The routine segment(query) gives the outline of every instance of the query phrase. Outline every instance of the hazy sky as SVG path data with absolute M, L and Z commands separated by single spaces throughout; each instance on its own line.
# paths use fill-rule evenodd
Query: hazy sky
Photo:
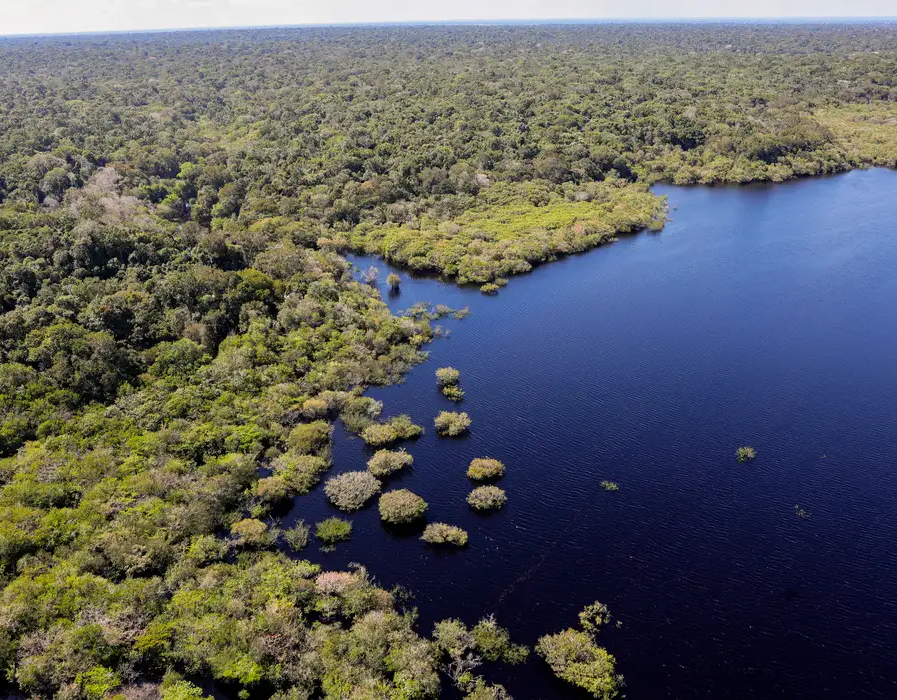
M 324 23 L 512 19 L 724 17 L 845 17 L 897 15 L 897 0 L 95 0 L 0 0 L 0 35 L 15 34 L 227 26 L 275 25 Z

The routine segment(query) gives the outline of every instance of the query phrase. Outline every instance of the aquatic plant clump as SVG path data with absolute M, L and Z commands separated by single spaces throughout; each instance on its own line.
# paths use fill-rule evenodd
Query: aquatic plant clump
M 462 547 L 466 545 L 468 541 L 468 533 L 461 528 L 444 523 L 432 523 L 427 525 L 420 539 L 430 544 L 447 544 Z
M 442 392 L 444 396 L 450 400 L 457 402 L 463 400 L 465 394 L 464 390 L 457 386 L 447 386 L 442 388 Z
M 507 500 L 506 492 L 502 489 L 495 486 L 480 486 L 471 491 L 467 498 L 467 502 L 473 509 L 481 511 L 499 509 L 503 507 Z
M 451 367 L 444 367 L 436 370 L 437 384 L 442 387 L 454 386 L 458 384 L 460 377 L 460 371 Z
M 341 474 L 328 480 L 325 484 L 324 491 L 333 505 L 344 511 L 352 511 L 360 509 L 364 504 L 380 491 L 381 485 L 380 481 L 367 471 L 356 471 Z
M 747 462 L 753 460 L 756 456 L 756 452 L 754 448 L 749 446 L 746 446 L 738 448 L 736 453 L 737 461 L 741 463 Z
M 390 273 L 387 277 L 387 283 L 390 289 L 394 291 L 399 290 L 401 283 L 401 278 L 398 274 L 394 273 Z
M 410 417 L 406 415 L 401 415 L 390 419 L 384 423 L 374 423 L 365 428 L 361 435 L 363 440 L 369 445 L 378 447 L 402 440 L 412 439 L 420 436 L 423 432 L 423 428 L 413 423 Z
M 421 497 L 406 489 L 400 489 L 382 493 L 379 502 L 379 510 L 381 518 L 384 522 L 392 524 L 407 524 L 415 521 L 424 516 L 428 506 Z
M 369 472 L 375 477 L 382 478 L 408 467 L 413 464 L 413 456 L 404 450 L 392 450 L 380 449 L 369 460 L 367 464 Z
M 617 697 L 622 679 L 616 674 L 614 657 L 601 647 L 597 645 L 591 635 L 575 629 L 568 629 L 556 634 L 546 635 L 540 638 L 536 646 L 536 651 L 546 662 L 558 677 L 586 691 L 599 700 L 610 700 Z
M 321 540 L 327 547 L 332 547 L 339 542 L 348 539 L 352 531 L 352 524 L 345 520 L 337 517 L 333 517 L 317 523 L 315 533 L 317 538 Z
M 283 539 L 292 551 L 297 552 L 303 550 L 307 545 L 311 529 L 312 528 L 300 519 L 293 527 L 283 531 Z
M 471 480 L 480 481 L 500 477 L 505 473 L 505 466 L 501 461 L 491 458 L 474 458 L 471 462 L 466 474 Z
M 579 615 L 580 629 L 569 628 L 561 632 L 542 636 L 536 646 L 536 652 L 543 658 L 558 677 L 589 692 L 593 697 L 602 700 L 611 700 L 618 696 L 623 680 L 616 672 L 614 657 L 597 644 L 597 637 L 601 627 L 611 619 L 606 606 L 597 601 L 584 609 Z
M 456 412 L 443 411 L 435 418 L 434 422 L 437 432 L 441 436 L 457 436 L 462 434 L 468 430 L 472 422 L 468 414 L 463 412 L 460 413 Z
M 615 482 L 604 480 L 600 482 L 601 488 L 606 491 L 619 491 L 619 485 Z

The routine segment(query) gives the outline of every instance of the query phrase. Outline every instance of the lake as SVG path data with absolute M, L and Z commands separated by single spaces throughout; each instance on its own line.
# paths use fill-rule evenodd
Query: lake
M 622 625 L 607 627 L 601 638 L 626 678 L 628 700 L 856 698 L 897 698 L 897 222 L 897 172 L 874 170 L 788 183 L 731 188 L 656 188 L 670 199 L 672 221 L 659 234 L 645 233 L 538 268 L 491 297 L 433 279 L 414 279 L 404 272 L 400 296 L 387 296 L 383 261 L 354 257 L 360 267 L 378 264 L 384 297 L 395 311 L 421 301 L 471 307 L 468 319 L 442 321 L 451 335 L 430 345 L 431 359 L 413 370 L 404 384 L 368 392 L 385 404 L 384 416 L 408 412 L 428 433 L 406 446 L 415 459 L 413 470 L 389 480 L 389 485 L 410 488 L 430 502 L 428 519 L 466 527 L 472 541 L 463 551 L 433 551 L 413 536 L 393 536 L 380 525 L 375 503 L 353 516 L 353 537 L 327 555 L 310 546 L 307 556 L 333 569 L 363 561 L 382 585 L 402 584 L 413 591 L 423 633 L 444 616 L 471 621 L 493 612 L 518 641 L 533 645 L 540 635 L 575 625 L 579 609 L 599 599 Z M 468 510 L 466 465 L 478 455 L 502 459 L 509 469 L 500 483 L 510 498 L 504 510 L 484 517 Z M 487 671 L 519 700 L 581 697 L 534 656 L 524 667 Z M 432 420 L 438 411 L 456 408 L 436 388 L 434 370 L 447 364 L 460 369 L 466 397 L 459 407 L 474 419 L 469 436 L 457 440 L 436 438 Z M 337 429 L 334 472 L 363 469 L 371 450 Z M 298 517 L 313 521 L 335 513 L 320 488 L 300 500 L 285 524 Z M 737 464 L 734 450 L 744 444 L 757 448 L 754 462 Z M 619 483 L 617 493 L 601 490 L 603 478 Z

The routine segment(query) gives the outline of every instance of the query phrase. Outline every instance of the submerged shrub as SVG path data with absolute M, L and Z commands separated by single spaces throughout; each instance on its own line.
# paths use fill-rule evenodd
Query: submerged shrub
M 399 290 L 401 283 L 401 278 L 398 274 L 394 273 L 390 273 L 387 277 L 387 283 L 390 288 L 394 291 Z
M 438 368 L 435 373 L 437 378 L 438 385 L 442 387 L 454 386 L 458 384 L 460 377 L 460 371 L 451 367 Z
M 753 460 L 756 456 L 756 452 L 754 448 L 749 446 L 738 447 L 736 454 L 738 462 L 742 462 L 741 463 Z
M 283 532 L 283 538 L 291 550 L 295 552 L 301 551 L 308 543 L 311 528 L 304 521 L 300 520 L 293 527 L 288 529 Z
M 316 536 L 326 545 L 331 547 L 340 541 L 348 539 L 352 530 L 352 524 L 346 520 L 336 517 L 332 517 L 320 522 L 316 524 Z
M 501 461 L 491 458 L 474 458 L 471 462 L 466 475 L 473 480 L 485 480 L 502 476 L 505 471 L 505 466 Z
M 492 295 L 497 294 L 499 287 L 497 284 L 491 283 L 486 283 L 481 286 L 480 290 L 483 294 Z
M 498 509 L 504 506 L 507 500 L 505 491 L 495 486 L 481 486 L 476 488 L 468 495 L 467 500 L 468 504 L 476 510 L 483 510 Z
M 381 518 L 384 522 L 395 524 L 404 524 L 412 522 L 422 517 L 428 508 L 427 504 L 421 497 L 406 489 L 400 489 L 382 493 L 379 502 L 379 510 Z
M 606 606 L 597 601 L 584 609 L 579 615 L 581 630 L 569 628 L 559 633 L 546 635 L 540 638 L 536 647 L 537 653 L 542 656 L 557 676 L 585 690 L 600 700 L 610 700 L 617 697 L 622 683 L 622 677 L 616 674 L 614 657 L 598 645 L 596 640 L 599 629 L 611 619 Z
M 546 635 L 540 638 L 536 646 L 536 652 L 541 655 L 558 677 L 585 690 L 601 700 L 610 700 L 618 695 L 621 680 L 615 670 L 615 659 L 604 649 L 598 646 L 590 635 L 584 632 L 572 629 L 568 629 L 556 634 Z
M 434 423 L 439 435 L 444 436 L 456 436 L 461 434 L 468 430 L 472 422 L 468 414 L 463 412 L 462 413 L 443 411 L 435 418 Z
M 433 523 L 427 525 L 420 539 L 430 544 L 450 544 L 458 546 L 465 546 L 468 541 L 468 533 L 461 528 L 444 523 Z
M 380 491 L 381 484 L 372 474 L 366 471 L 356 471 L 341 474 L 330 479 L 326 482 L 324 490 L 330 501 L 338 508 L 345 511 L 359 510 L 367 501 Z
M 464 390 L 457 386 L 447 386 L 442 389 L 443 395 L 447 398 L 453 401 L 461 401 L 463 398 L 465 393 Z
M 362 431 L 362 439 L 368 444 L 374 446 L 383 446 L 401 440 L 416 438 L 423 433 L 423 428 L 413 423 L 410 417 L 406 415 L 401 415 L 390 419 L 384 423 L 373 423 Z
M 618 491 L 619 489 L 618 483 L 606 480 L 600 481 L 600 486 L 606 491 Z
M 368 469 L 373 476 L 382 478 L 400 470 L 404 468 L 409 467 L 413 464 L 413 457 L 404 450 L 387 450 L 383 449 L 377 451 L 368 462 Z

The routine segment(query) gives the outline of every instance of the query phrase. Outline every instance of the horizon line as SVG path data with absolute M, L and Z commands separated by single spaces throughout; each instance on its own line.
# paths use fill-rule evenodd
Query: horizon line
M 868 24 L 897 22 L 897 15 L 889 16 L 862 15 L 858 16 L 796 16 L 721 17 L 709 16 L 675 17 L 591 18 L 518 18 L 423 20 L 398 20 L 339 22 L 320 22 L 288 24 L 242 25 L 221 25 L 186 27 L 84 30 L 68 32 L 27 32 L 0 34 L 0 39 L 115 36 L 128 35 L 227 31 L 303 29 L 397 27 L 480 26 L 521 26 L 574 24 L 583 25 L 656 23 L 661 24 L 729 23 L 738 24 L 809 24 L 816 23 L 839 24 Z

